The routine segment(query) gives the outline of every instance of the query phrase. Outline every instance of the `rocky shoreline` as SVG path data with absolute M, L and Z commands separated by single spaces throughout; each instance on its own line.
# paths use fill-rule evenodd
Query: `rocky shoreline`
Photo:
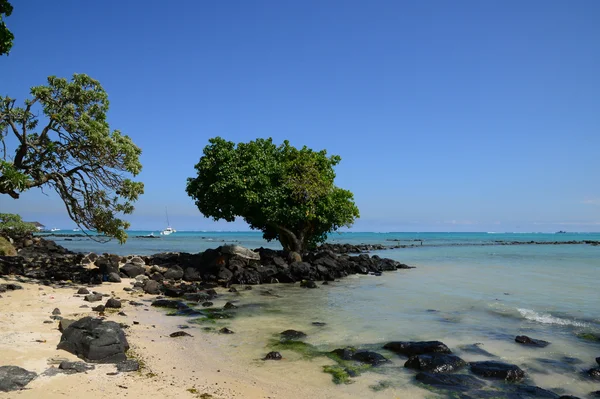
M 149 277 L 143 287 L 135 286 L 150 294 L 164 294 L 170 296 L 180 296 L 186 293 L 199 291 L 206 285 L 227 287 L 233 284 L 253 285 L 275 283 L 301 283 L 306 287 L 314 289 L 316 281 L 332 281 L 353 274 L 370 274 L 379 275 L 383 272 L 412 268 L 402 263 L 375 255 L 360 254 L 355 256 L 333 252 L 334 247 L 326 246 L 318 251 L 307 253 L 302 258 L 299 254 L 260 248 L 255 251 L 236 245 L 225 245 L 196 254 L 173 252 L 145 256 L 104 254 L 79 254 L 73 253 L 51 241 L 35 236 L 16 243 L 18 256 L 0 256 L 0 275 L 12 274 L 40 280 L 57 281 L 69 280 L 81 284 L 100 284 L 105 281 L 118 282 L 123 278 L 133 278 L 143 275 Z
M 134 299 L 151 295 L 151 307 L 166 308 L 171 316 L 183 316 L 190 323 L 242 317 L 246 308 L 238 299 L 215 307 L 214 303 L 258 284 L 283 283 L 299 283 L 302 288 L 313 289 L 351 274 L 380 275 L 384 272 L 412 268 L 394 260 L 361 254 L 356 256 L 336 253 L 333 247 L 325 247 L 304 256 L 261 248 L 255 251 L 233 245 L 226 245 L 197 254 L 181 253 L 162 253 L 149 256 L 122 256 L 107 254 L 75 254 L 52 242 L 38 237 L 17 242 L 18 256 L 0 257 L 0 275 L 13 275 L 38 281 L 47 286 L 86 285 L 90 288 L 72 286 L 71 296 L 77 297 L 93 312 L 82 318 L 63 318 L 58 307 L 50 317 L 58 325 L 61 335 L 57 348 L 71 353 L 83 361 L 62 361 L 55 373 L 83 373 L 93 370 L 95 364 L 112 363 L 117 367 L 114 374 L 138 370 L 141 366 L 137 359 L 128 358 L 127 324 L 105 320 L 113 311 L 126 318 L 121 308 L 150 310 L 145 304 Z M 487 398 L 522 399 L 537 398 L 578 399 L 572 396 L 553 392 L 530 384 L 526 370 L 516 365 L 499 361 L 476 344 L 458 350 L 460 355 L 473 352 L 490 359 L 481 361 L 465 361 L 441 341 L 392 341 L 375 347 L 344 347 L 324 352 L 305 342 L 306 332 L 285 329 L 269 346 L 263 357 L 264 361 L 278 361 L 285 357 L 285 352 L 296 352 L 306 359 L 327 359 L 334 363 L 323 366 L 323 371 L 331 375 L 333 382 L 340 384 L 352 383 L 366 371 L 389 364 L 395 356 L 405 358 L 404 368 L 414 371 L 413 378 L 415 384 L 433 392 L 463 399 Z M 20 390 L 36 378 L 36 374 L 23 367 L 0 365 L 0 391 Z M 542 348 L 552 343 L 521 335 L 515 337 L 513 343 L 532 348 Z M 105 282 L 122 285 L 122 295 L 129 295 L 132 299 L 122 299 L 118 293 L 106 294 L 93 290 Z M 183 340 L 193 335 L 184 330 L 191 326 L 186 324 L 168 334 L 169 339 Z M 235 334 L 227 325 L 221 328 L 205 325 L 202 330 L 224 336 Z M 578 372 L 581 378 L 600 380 L 600 368 L 594 367 Z M 19 283 L 0 284 L 0 292 L 7 293 L 21 290 Z M 315 327 L 326 326 L 324 322 L 314 322 Z M 372 390 L 386 389 L 385 384 Z M 263 295 L 272 295 L 267 289 Z M 134 328 L 140 322 L 133 321 Z

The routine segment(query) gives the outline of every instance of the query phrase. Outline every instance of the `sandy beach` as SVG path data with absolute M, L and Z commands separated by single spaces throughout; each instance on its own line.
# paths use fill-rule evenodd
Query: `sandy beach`
M 114 364 L 97 364 L 95 370 L 71 375 L 59 374 L 50 377 L 42 374 L 57 365 L 51 365 L 53 359 L 79 360 L 76 356 L 56 348 L 61 336 L 57 321 L 46 323 L 55 308 L 60 309 L 62 317 L 76 319 L 90 315 L 97 316 L 90 308 L 80 308 L 87 304 L 81 296 L 73 296 L 78 287 L 55 288 L 34 283 L 18 282 L 14 280 L 0 279 L 0 283 L 17 282 L 24 289 L 5 292 L 0 300 L 0 350 L 2 354 L 0 365 L 15 365 L 40 374 L 25 390 L 0 394 L 1 398 L 39 398 L 42 393 L 44 398 L 77 397 L 115 397 L 121 395 L 132 398 L 141 398 L 150 395 L 166 398 L 199 397 L 240 398 L 265 398 L 275 394 L 267 388 L 255 387 L 256 383 L 239 381 L 233 378 L 231 371 L 223 369 L 210 350 L 210 342 L 200 350 L 195 350 L 186 365 L 181 363 L 182 354 L 190 349 L 185 344 L 186 337 L 176 339 L 168 337 L 169 333 L 177 330 L 177 320 L 173 319 L 172 325 L 163 322 L 166 318 L 148 306 L 134 307 L 124 302 L 123 310 L 128 316 L 118 316 L 116 312 L 105 312 L 106 319 L 131 325 L 125 330 L 131 347 L 129 355 L 140 360 L 144 367 L 138 372 L 122 373 L 107 375 L 116 371 Z M 99 292 L 115 295 L 123 300 L 129 295 L 121 289 L 130 286 L 128 279 L 122 283 L 114 284 L 108 283 L 96 288 Z M 140 321 L 135 326 L 133 320 Z
M 62 318 L 73 319 L 99 315 L 90 308 L 103 302 L 87 303 L 76 292 L 80 286 L 55 287 L 42 285 L 37 282 L 3 278 L 0 283 L 17 283 L 24 288 L 1 294 L 0 303 L 0 366 L 13 365 L 38 373 L 38 377 L 28 384 L 24 390 L 0 393 L 0 398 L 16 398 L 111 397 L 144 398 L 148 396 L 166 398 L 296 398 L 306 397 L 337 398 L 354 397 L 347 387 L 333 385 L 329 375 L 319 371 L 318 363 L 328 364 L 326 360 L 298 363 L 298 372 L 290 379 L 283 370 L 282 362 L 264 362 L 257 358 L 254 365 L 223 357 L 223 347 L 235 345 L 237 335 L 207 334 L 195 328 L 186 329 L 193 337 L 170 338 L 169 334 L 177 330 L 183 319 L 176 317 L 166 317 L 163 310 L 152 308 L 149 301 L 153 296 L 122 291 L 134 280 L 124 279 L 122 283 L 107 283 L 89 289 L 121 299 L 126 316 L 119 316 L 116 311 L 105 311 L 104 318 L 129 325 L 125 330 L 131 348 L 127 355 L 140 361 L 142 368 L 138 372 L 116 373 L 115 364 L 96 364 L 95 369 L 85 373 L 52 375 L 48 370 L 58 367 L 59 359 L 77 361 L 77 357 L 63 350 L 55 349 L 61 337 L 57 322 L 50 318 L 55 307 L 60 309 Z M 143 302 L 144 306 L 129 305 L 128 300 Z

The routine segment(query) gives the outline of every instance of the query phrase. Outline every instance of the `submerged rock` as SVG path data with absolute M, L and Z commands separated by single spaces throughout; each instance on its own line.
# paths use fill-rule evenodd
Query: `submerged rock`
M 189 336 L 191 337 L 192 335 L 184 331 L 178 331 L 170 334 L 169 336 L 173 338 L 178 337 Z
M 484 344 L 480 343 L 474 343 L 476 344 L 472 344 L 460 346 L 460 350 L 466 353 L 470 353 L 480 355 L 491 357 L 498 357 L 482 348 L 480 347 Z
M 434 373 L 446 373 L 456 371 L 466 366 L 468 364 L 458 356 L 439 353 L 433 353 L 429 354 L 424 354 L 412 356 L 405 362 L 404 367 L 423 371 L 428 371 Z
M 181 302 L 176 300 L 160 299 L 156 299 L 158 300 L 153 301 L 151 305 L 152 306 L 157 307 L 161 307 L 175 309 L 183 309 L 188 307 L 188 306 Z
M 262 359 L 265 360 L 281 360 L 282 358 L 281 354 L 279 352 L 273 351 L 271 352 L 270 352 Z
M 482 381 L 470 375 L 456 374 L 439 374 L 427 372 L 421 372 L 416 375 L 416 380 L 424 384 L 432 386 L 436 388 L 457 391 L 465 391 L 482 388 L 487 385 Z
M 232 334 L 235 332 L 231 330 L 226 327 L 224 327 L 219 330 L 219 333 L 224 334 Z
M 378 353 L 370 351 L 358 351 L 352 356 L 352 360 L 353 360 L 368 364 L 375 366 L 379 365 L 383 363 L 389 362 L 389 360 L 382 355 Z
M 56 349 L 62 349 L 74 354 L 80 358 L 89 362 L 106 363 L 115 363 L 126 360 L 125 352 L 129 349 L 129 345 L 126 339 L 124 332 L 119 324 L 111 321 L 106 322 L 99 319 L 95 319 L 91 317 L 85 317 L 71 324 L 62 334 L 60 342 Z
M 471 362 L 471 371 L 475 374 L 486 378 L 499 379 L 513 382 L 515 381 L 519 381 L 524 378 L 525 372 L 516 365 L 495 361 L 482 361 L 480 362 Z
M 535 339 L 534 339 L 527 336 L 518 336 L 515 338 L 515 342 L 526 345 L 530 346 L 539 347 L 545 347 L 547 346 L 551 343 L 543 340 Z
M 307 336 L 306 334 L 300 331 L 293 330 L 289 329 L 291 330 L 286 330 L 280 333 L 281 338 L 287 340 L 296 340 L 301 339 Z
M 390 342 L 384 345 L 383 348 L 402 355 L 411 356 L 430 353 L 439 353 L 452 354 L 451 350 L 446 345 L 439 341 L 422 341 L 418 342 L 398 341 Z
M 37 377 L 37 374 L 17 366 L 0 366 L 0 391 L 6 392 L 23 389 L 27 384 Z

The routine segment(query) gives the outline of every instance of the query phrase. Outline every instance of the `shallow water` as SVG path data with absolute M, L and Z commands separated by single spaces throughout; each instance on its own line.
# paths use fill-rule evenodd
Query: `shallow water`
M 600 344 L 576 337 L 581 332 L 600 333 L 600 312 L 598 287 L 600 264 L 600 247 L 587 245 L 471 246 L 496 240 L 515 240 L 514 235 L 494 235 L 492 239 L 483 234 L 452 235 L 431 233 L 425 239 L 423 247 L 381 251 L 379 255 L 396 259 L 418 268 L 385 273 L 381 276 L 352 276 L 312 290 L 293 285 L 278 284 L 257 286 L 248 292 L 239 287 L 239 294 L 227 293 L 214 302 L 218 308 L 229 299 L 241 307 L 234 311 L 237 317 L 205 326 L 226 326 L 236 332 L 235 346 L 224 347 L 225 356 L 233 356 L 266 374 L 270 373 L 317 386 L 332 387 L 331 377 L 322 372 L 322 366 L 333 362 L 323 356 L 308 361 L 292 351 L 282 350 L 284 362 L 263 362 L 258 360 L 270 351 L 269 342 L 286 328 L 300 330 L 309 335 L 305 340 L 324 352 L 349 345 L 376 350 L 390 358 L 393 362 L 353 378 L 354 384 L 335 387 L 339 392 L 357 397 L 388 397 L 421 398 L 438 396 L 415 385 L 414 372 L 403 367 L 406 359 L 381 349 L 383 343 L 394 340 L 441 340 L 466 361 L 491 359 L 460 348 L 480 342 L 482 348 L 501 360 L 518 365 L 528 373 L 526 383 L 563 393 L 585 397 L 588 393 L 599 389 L 598 384 L 581 377 L 581 372 L 596 365 L 594 358 L 600 355 Z M 599 234 L 579 235 L 521 235 L 524 241 L 540 241 L 600 239 Z M 528 348 L 514 342 L 515 335 L 526 335 L 551 342 L 547 348 Z M 260 244 L 259 236 L 213 234 L 212 247 L 219 239 Z M 182 247 L 204 243 L 199 236 L 174 239 Z M 347 237 L 342 242 L 369 242 L 373 235 Z M 388 243 L 389 235 L 378 235 L 379 243 Z M 414 234 L 400 238 L 412 240 L 424 237 Z M 75 241 L 61 243 L 76 249 Z M 316 321 L 328 323 L 322 327 L 311 325 Z M 276 295 L 266 296 L 261 294 L 265 289 Z M 141 253 L 133 247 L 128 247 L 128 252 Z M 375 392 L 374 386 L 386 388 Z M 160 242 L 168 244 L 170 237 Z

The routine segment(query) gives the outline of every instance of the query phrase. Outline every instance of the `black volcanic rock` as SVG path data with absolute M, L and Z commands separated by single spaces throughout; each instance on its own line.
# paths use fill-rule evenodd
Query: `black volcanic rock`
M 525 375 L 524 371 L 515 365 L 496 361 L 483 361 L 479 362 L 471 362 L 470 365 L 473 373 L 482 377 L 496 379 L 500 379 L 513 382 L 519 381 L 523 379 Z
M 424 354 L 412 356 L 405 362 L 404 367 L 422 371 L 426 371 L 434 373 L 443 373 L 454 372 L 464 367 L 468 364 L 458 356 L 440 353 L 430 353 L 428 354 Z
M 452 354 L 451 350 L 443 343 L 439 341 L 421 341 L 417 342 L 401 341 L 393 341 L 395 342 L 390 342 L 384 345 L 383 348 L 402 355 L 409 356 L 431 353 L 439 353 Z
M 120 324 L 109 321 L 104 321 L 90 317 L 85 317 L 69 325 L 62 334 L 60 342 L 56 349 L 62 349 L 74 354 L 85 361 L 100 363 L 117 363 L 126 360 L 126 352 L 130 348 Z

